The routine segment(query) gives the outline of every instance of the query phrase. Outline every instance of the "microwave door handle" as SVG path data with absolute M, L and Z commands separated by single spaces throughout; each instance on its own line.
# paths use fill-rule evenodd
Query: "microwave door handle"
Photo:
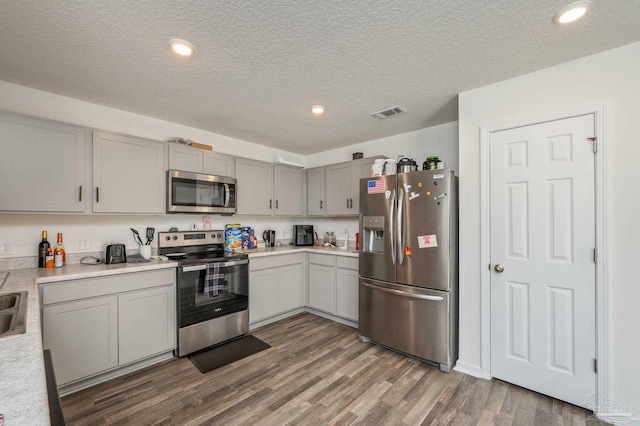
M 229 207 L 230 195 L 230 187 L 228 183 L 225 183 L 224 186 L 225 192 L 225 196 L 224 207 Z

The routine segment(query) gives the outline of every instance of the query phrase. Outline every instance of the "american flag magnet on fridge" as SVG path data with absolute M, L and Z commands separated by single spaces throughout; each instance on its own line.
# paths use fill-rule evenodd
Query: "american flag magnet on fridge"
M 386 185 L 384 180 L 380 179 L 381 180 L 371 180 L 367 182 L 368 195 L 369 194 L 374 194 L 385 193 L 386 189 Z

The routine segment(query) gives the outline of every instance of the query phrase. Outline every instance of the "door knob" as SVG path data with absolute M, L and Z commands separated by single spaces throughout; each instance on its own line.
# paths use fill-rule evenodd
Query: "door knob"
M 500 264 L 496 264 L 494 267 L 494 270 L 499 273 L 502 273 L 504 270 L 504 266 Z

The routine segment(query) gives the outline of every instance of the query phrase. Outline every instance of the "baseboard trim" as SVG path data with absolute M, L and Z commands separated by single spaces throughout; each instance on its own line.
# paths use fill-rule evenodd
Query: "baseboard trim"
M 471 365 L 459 360 L 455 364 L 454 370 L 474 377 L 486 379 L 488 378 L 483 377 L 482 372 L 480 366 Z
M 358 329 L 358 323 L 353 321 L 320 311 L 318 311 L 308 307 L 304 307 L 304 312 L 310 313 L 333 321 Z
M 63 397 L 96 385 L 128 374 L 167 360 L 174 358 L 173 351 L 153 356 L 149 358 L 121 367 L 117 367 L 116 369 L 94 376 L 64 385 L 58 387 L 60 396 Z

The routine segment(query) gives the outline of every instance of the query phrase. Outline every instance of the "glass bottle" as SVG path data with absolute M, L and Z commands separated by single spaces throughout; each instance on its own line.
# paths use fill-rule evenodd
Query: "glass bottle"
M 57 233 L 57 244 L 54 250 L 54 265 L 56 268 L 64 266 L 66 262 L 66 256 L 65 251 L 62 244 L 63 240 L 62 239 L 62 233 Z
M 46 262 L 47 250 L 51 247 L 47 239 L 47 231 L 43 229 L 42 234 L 42 240 L 38 246 L 38 267 L 43 268 L 46 266 Z

